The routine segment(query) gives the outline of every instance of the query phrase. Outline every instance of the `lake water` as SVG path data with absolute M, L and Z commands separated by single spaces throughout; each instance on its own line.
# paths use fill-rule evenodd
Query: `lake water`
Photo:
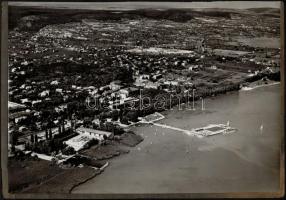
M 179 2 L 181 3 L 175 2 L 104 2 L 106 3 L 100 2 L 68 2 L 70 3 L 64 2 L 9 2 L 9 5 L 26 6 L 32 6 L 54 8 L 78 9 L 98 10 L 122 10 L 145 9 L 158 9 L 181 8 L 218 8 L 237 9 L 258 8 L 265 7 L 276 8 L 280 8 L 280 1 L 267 1 L 263 2 L 259 1 L 229 1 L 225 2 L 219 1 L 217 2 Z
M 102 174 L 74 189 L 72 193 L 190 193 L 197 192 L 202 193 L 217 192 L 274 192 L 279 190 L 279 156 L 281 132 L 281 108 L 280 85 L 259 88 L 249 91 L 239 91 L 205 100 L 205 111 L 201 111 L 199 104 L 196 111 L 186 110 L 179 111 L 176 109 L 164 112 L 166 118 L 158 122 L 185 129 L 198 128 L 213 123 L 225 123 L 230 122 L 230 126 L 238 129 L 235 133 L 202 138 L 198 138 L 168 129 L 147 125 L 134 127 L 135 132 L 143 135 L 144 141 L 131 150 L 129 154 L 119 156 L 111 160 L 109 165 Z

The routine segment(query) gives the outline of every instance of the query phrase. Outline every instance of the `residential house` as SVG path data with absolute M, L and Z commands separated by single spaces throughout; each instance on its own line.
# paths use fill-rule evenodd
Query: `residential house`
M 110 89 L 113 91 L 116 91 L 120 89 L 121 87 L 120 83 L 121 85 L 121 81 L 117 80 L 115 81 L 110 82 L 109 87 L 110 85 Z

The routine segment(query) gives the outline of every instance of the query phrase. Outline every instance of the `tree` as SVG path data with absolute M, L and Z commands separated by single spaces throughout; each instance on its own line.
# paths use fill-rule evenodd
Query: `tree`
M 88 126 L 92 125 L 92 119 L 88 117 L 85 117 L 83 121 L 83 123 L 84 127 L 88 127 Z
M 46 140 L 50 139 L 48 137 L 48 130 L 49 129 L 45 128 L 45 134 Z
M 11 150 L 12 153 L 16 152 L 15 151 L 15 145 L 12 145 Z
M 34 137 L 33 133 L 32 135 L 31 133 L 31 143 L 34 143 L 35 142 Z
M 113 123 L 109 122 L 106 122 L 105 125 L 105 130 L 108 131 L 113 131 L 114 127 Z
M 59 134 L 61 134 L 61 125 L 59 123 L 58 130 Z
M 35 138 L 35 142 L 37 145 L 38 141 L 38 137 L 36 133 Z
M 12 145 L 16 145 L 18 142 L 18 138 L 20 134 L 18 131 L 13 131 L 11 135 L 11 141 Z
M 78 109 L 78 103 L 75 101 L 71 102 L 70 101 L 67 105 L 67 114 L 70 120 L 71 118 L 72 120 L 72 114 L 74 114 Z
M 137 111 L 135 110 L 133 111 L 128 111 L 126 115 L 126 116 L 129 121 L 136 122 L 138 121 L 138 117 L 139 115 Z
M 124 124 L 129 125 L 128 118 L 125 116 L 123 116 L 120 121 L 123 125 Z
M 52 131 L 53 130 L 49 129 L 49 140 L 52 140 Z
M 124 133 L 124 129 L 118 126 L 114 127 L 113 131 L 114 135 L 122 135 Z
M 47 126 L 49 133 L 49 139 L 52 139 L 52 131 L 53 123 L 51 119 L 50 118 L 47 124 Z
M 85 148 L 90 148 L 91 146 L 99 144 L 99 140 L 98 140 L 94 138 L 90 140 L 90 142 L 89 140 L 85 146 Z
M 62 127 L 62 131 L 64 134 L 65 130 L 65 123 L 64 119 L 61 120 Z
M 51 116 L 51 111 L 49 110 L 45 110 L 43 111 L 41 116 L 43 121 L 47 121 Z
M 112 111 L 112 119 L 113 121 L 117 121 L 119 117 L 119 112 L 117 110 L 113 110 L 115 111 Z
M 50 163 L 51 166 L 55 166 L 57 164 L 58 160 L 59 159 L 53 158 L 52 159 Z
M 119 80 L 125 83 L 132 83 L 134 81 L 133 78 L 133 70 L 130 68 L 122 68 L 118 69 L 118 72 L 116 72 L 116 76 L 115 79 L 118 80 Z
M 75 149 L 72 147 L 68 147 L 70 146 L 66 147 L 67 148 L 63 149 L 63 152 L 62 150 L 63 154 L 68 155 L 72 155 L 76 153 Z

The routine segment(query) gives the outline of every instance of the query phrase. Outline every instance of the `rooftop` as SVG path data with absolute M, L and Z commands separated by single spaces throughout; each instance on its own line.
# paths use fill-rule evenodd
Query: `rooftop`
M 102 135 L 106 135 L 108 137 L 113 133 L 105 131 L 104 131 L 93 129 L 81 127 L 77 129 L 76 130 L 76 131 L 80 131 L 83 132 L 83 131 L 96 134 Z
M 9 100 L 8 104 L 8 108 L 11 109 L 24 108 L 27 106 L 20 104 L 14 102 L 10 102 Z

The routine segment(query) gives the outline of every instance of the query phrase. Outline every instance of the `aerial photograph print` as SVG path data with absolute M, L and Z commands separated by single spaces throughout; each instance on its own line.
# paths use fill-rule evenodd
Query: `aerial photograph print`
M 159 1 L 65 2 L 7 1 L 6 5 L 7 11 L 7 67 L 7 84 L 7 98 L 7 131 L 5 141 L 1 140 L 7 147 L 6 179 L 1 184 L 7 184 L 7 195 L 17 198 L 22 195 L 63 194 L 80 196 L 91 195 L 114 195 L 118 194 L 131 195 L 157 195 L 163 197 L 190 197 L 194 194 L 224 194 L 230 196 L 259 197 L 284 195 L 283 92 L 281 61 L 283 51 L 282 38 L 282 1 L 250 1 L 168 2 Z

